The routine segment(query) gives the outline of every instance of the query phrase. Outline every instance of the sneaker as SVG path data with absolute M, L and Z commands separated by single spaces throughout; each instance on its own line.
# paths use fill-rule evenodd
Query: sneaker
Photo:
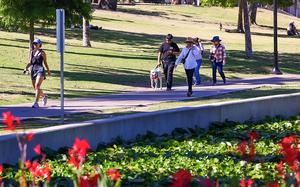
M 47 104 L 48 96 L 46 95 L 42 98 L 43 104 L 43 106 L 46 106 Z
M 39 108 L 39 105 L 36 101 L 32 106 L 32 108 Z
M 223 83 L 226 84 L 226 80 L 223 80 Z
M 167 88 L 166 91 L 171 91 L 171 88 Z
M 188 91 L 187 93 L 187 97 L 191 97 L 193 93 L 192 91 Z

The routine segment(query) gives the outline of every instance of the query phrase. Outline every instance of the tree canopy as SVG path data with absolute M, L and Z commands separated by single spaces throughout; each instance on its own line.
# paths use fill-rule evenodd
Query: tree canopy
M 67 24 L 74 23 L 81 23 L 80 17 L 83 16 L 88 19 L 91 19 L 92 9 L 90 3 L 85 3 L 81 0 L 20 0 L 0 0 L 0 13 L 2 25 L 8 28 L 18 28 L 22 30 L 26 30 L 30 28 L 30 23 L 40 23 L 44 25 L 51 24 L 55 22 L 55 9 L 60 8 L 65 9 L 66 21 Z

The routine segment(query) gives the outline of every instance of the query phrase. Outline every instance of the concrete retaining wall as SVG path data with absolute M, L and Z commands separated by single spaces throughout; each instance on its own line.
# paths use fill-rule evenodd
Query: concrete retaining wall
M 226 120 L 238 121 L 242 122 L 251 119 L 255 121 L 260 120 L 268 116 L 274 116 L 278 115 L 287 117 L 300 114 L 300 93 L 296 94 L 280 95 L 276 96 L 264 97 L 233 102 L 227 102 L 194 107 L 190 107 L 154 112 L 129 115 L 117 117 L 110 119 L 95 120 L 87 122 L 47 128 L 35 131 L 36 135 L 28 147 L 29 157 L 34 155 L 32 148 L 39 143 L 43 147 L 49 147 L 53 149 L 57 149 L 64 146 L 71 146 L 76 137 L 88 139 L 93 149 L 100 142 L 109 142 L 113 139 L 119 136 L 126 140 L 134 139 L 138 134 L 145 134 L 148 130 L 158 134 L 169 133 L 176 128 L 185 128 L 198 126 L 207 129 L 212 122 L 222 122 Z M 15 136 L 13 135 L 0 136 L 0 163 L 14 163 L 18 160 L 19 154 Z

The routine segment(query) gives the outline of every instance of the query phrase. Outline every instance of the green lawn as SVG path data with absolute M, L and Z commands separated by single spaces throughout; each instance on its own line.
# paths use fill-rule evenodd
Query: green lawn
M 237 8 L 224 9 L 217 7 L 210 7 L 172 6 L 151 5 L 149 6 L 120 6 L 117 12 L 99 10 L 94 12 L 93 25 L 103 26 L 103 30 L 92 31 L 92 48 L 81 47 L 81 30 L 73 31 L 67 29 L 66 36 L 65 73 L 65 81 L 66 97 L 75 97 L 99 95 L 134 90 L 134 86 L 149 86 L 148 73 L 154 66 L 156 62 L 156 53 L 158 47 L 167 33 L 173 33 L 177 42 L 183 47 L 183 41 L 188 36 L 199 36 L 204 42 L 208 50 L 209 42 L 213 35 L 220 35 L 228 49 L 229 57 L 229 62 L 225 69 L 228 78 L 238 78 L 268 74 L 272 66 L 272 12 L 260 9 L 258 13 L 258 22 L 261 26 L 252 26 L 254 55 L 254 59 L 244 59 L 244 34 L 230 33 L 218 30 L 218 25 L 221 21 L 225 28 L 234 30 L 237 18 Z M 29 76 L 22 75 L 22 71 L 27 61 L 27 45 L 28 35 L 24 33 L 4 32 L 0 30 L 0 85 L 1 89 L 0 100 L 0 105 L 14 104 L 18 103 L 29 102 L 33 101 L 33 93 Z M 279 44 L 281 68 L 285 73 L 299 73 L 300 65 L 300 52 L 299 38 L 286 38 L 284 29 L 290 20 L 294 19 L 299 26 L 300 20 L 284 15 L 279 15 L 279 21 L 280 33 Z M 48 78 L 43 87 L 52 99 L 59 97 L 59 57 L 55 50 L 55 30 L 51 27 L 46 29 L 35 28 L 37 36 L 45 42 L 44 48 L 48 55 L 49 64 L 53 72 L 53 77 Z M 205 61 L 201 73 L 204 80 L 210 81 L 210 68 L 205 55 Z M 181 66 L 176 72 L 175 84 L 182 84 L 186 81 Z

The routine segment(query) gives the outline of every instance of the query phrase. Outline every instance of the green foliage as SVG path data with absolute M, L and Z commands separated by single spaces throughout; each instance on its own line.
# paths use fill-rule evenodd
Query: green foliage
M 170 135 L 158 136 L 150 132 L 146 135 L 137 137 L 135 142 L 129 143 L 118 141 L 118 144 L 111 145 L 89 154 L 87 161 L 83 166 L 84 172 L 91 174 L 94 167 L 98 165 L 101 170 L 105 171 L 110 168 L 115 168 L 120 170 L 122 178 L 122 186 L 130 185 L 145 186 L 167 186 L 171 180 L 171 175 L 180 169 L 187 169 L 197 178 L 209 177 L 214 180 L 218 179 L 222 186 L 231 186 L 241 179 L 247 178 L 255 180 L 256 184 L 259 186 L 278 180 L 276 168 L 277 163 L 281 160 L 278 143 L 282 138 L 300 132 L 300 116 L 287 120 L 283 120 L 276 118 L 270 118 L 258 123 L 238 123 L 228 121 L 224 123 L 214 123 L 208 131 L 199 128 L 177 129 Z M 68 178 L 75 179 L 72 169 L 67 163 L 67 155 L 66 154 L 59 154 L 54 158 L 48 161 L 52 169 L 52 179 L 58 182 L 66 182 Z M 248 133 L 255 130 L 259 135 L 259 139 L 255 143 L 257 153 L 253 161 L 245 161 L 236 151 L 237 145 L 243 140 L 248 140 Z M 14 175 L 15 171 L 6 167 L 4 175 L 6 180 L 11 179 Z M 103 186 L 111 184 L 109 180 L 103 180 Z M 104 178 L 106 174 L 101 174 Z
M 215 6 L 228 7 L 232 7 L 237 6 L 239 0 L 202 0 L 201 2 L 203 6 Z M 279 6 L 282 7 L 287 7 L 292 5 L 293 4 L 293 0 L 278 0 Z M 271 5 L 273 4 L 273 0 L 250 0 L 251 3 L 260 3 L 264 5 Z
M 11 28 L 16 29 L 18 28 L 22 30 L 27 30 L 30 26 L 30 22 L 36 23 L 40 23 L 43 25 L 47 25 L 52 24 L 55 20 L 55 13 L 56 13 L 55 9 L 60 8 L 65 9 L 66 15 L 66 23 L 71 23 L 71 22 L 75 23 L 80 21 L 80 16 L 83 16 L 89 19 L 91 18 L 92 10 L 90 3 L 85 3 L 81 0 L 21 0 L 23 1 L 17 0 L 0 0 L 0 16 L 2 17 L 1 21 L 1 25 L 5 28 Z
M 206 6 L 214 6 L 229 7 L 233 7 L 237 5 L 237 0 L 202 0 L 201 3 L 201 5 Z

